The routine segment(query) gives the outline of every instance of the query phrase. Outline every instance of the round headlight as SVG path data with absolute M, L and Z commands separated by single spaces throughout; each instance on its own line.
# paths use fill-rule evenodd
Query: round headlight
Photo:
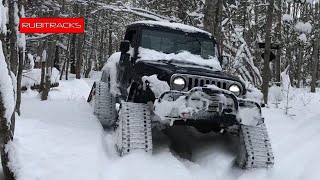
M 240 87 L 239 86 L 234 84 L 235 85 L 231 85 L 229 88 L 229 92 L 230 91 L 236 95 L 237 96 L 241 95 L 240 94 Z
M 180 77 L 176 77 L 173 81 L 173 88 L 176 90 L 180 91 L 184 89 L 186 85 L 186 83 L 185 79 L 184 79 Z

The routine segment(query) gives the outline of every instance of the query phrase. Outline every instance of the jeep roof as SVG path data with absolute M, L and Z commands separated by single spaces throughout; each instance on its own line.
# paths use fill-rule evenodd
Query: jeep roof
M 163 28 L 167 28 L 169 29 L 183 31 L 187 33 L 199 33 L 207 35 L 210 37 L 212 37 L 212 34 L 208 32 L 198 28 L 191 26 L 179 23 L 175 23 L 164 21 L 138 21 L 129 25 L 128 27 L 143 26 L 152 27 Z

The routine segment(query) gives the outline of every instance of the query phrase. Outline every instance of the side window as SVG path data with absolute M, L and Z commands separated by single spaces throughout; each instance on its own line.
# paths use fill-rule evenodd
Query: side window
M 136 43 L 136 41 L 137 35 L 136 30 L 130 30 L 130 32 L 129 30 L 125 36 L 125 40 L 129 40 L 129 41 L 131 45 L 131 47 L 135 47 Z
M 210 56 L 214 55 L 214 52 L 212 52 L 214 49 L 214 44 L 210 41 L 203 41 L 202 43 L 201 52 L 201 56 L 206 59 L 209 59 L 210 57 Z

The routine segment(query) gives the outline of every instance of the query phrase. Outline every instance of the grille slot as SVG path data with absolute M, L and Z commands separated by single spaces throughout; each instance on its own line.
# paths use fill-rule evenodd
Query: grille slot
M 224 81 L 223 83 L 223 87 L 221 88 L 226 89 L 227 89 L 227 85 Z
M 217 85 L 217 87 L 221 88 L 221 82 L 218 82 Z
M 188 78 L 188 90 L 192 89 L 193 85 L 192 79 L 193 80 L 192 78 Z
M 194 87 L 198 86 L 198 79 L 197 78 L 193 80 L 196 81 L 194 83 Z
M 200 81 L 200 86 L 204 86 L 204 80 L 202 78 Z

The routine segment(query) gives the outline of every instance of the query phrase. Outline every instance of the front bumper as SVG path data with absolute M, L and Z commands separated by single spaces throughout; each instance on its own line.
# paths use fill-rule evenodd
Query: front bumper
M 252 125 L 256 125 L 262 120 L 261 111 L 259 104 L 248 100 L 237 98 L 234 94 L 229 91 L 212 86 L 208 87 L 196 87 L 187 92 L 175 91 L 171 90 L 164 93 L 156 101 L 154 105 L 154 111 L 156 115 L 158 115 L 163 122 L 168 122 L 167 119 L 172 124 L 212 124 L 226 127 L 228 126 L 237 125 L 249 122 Z

